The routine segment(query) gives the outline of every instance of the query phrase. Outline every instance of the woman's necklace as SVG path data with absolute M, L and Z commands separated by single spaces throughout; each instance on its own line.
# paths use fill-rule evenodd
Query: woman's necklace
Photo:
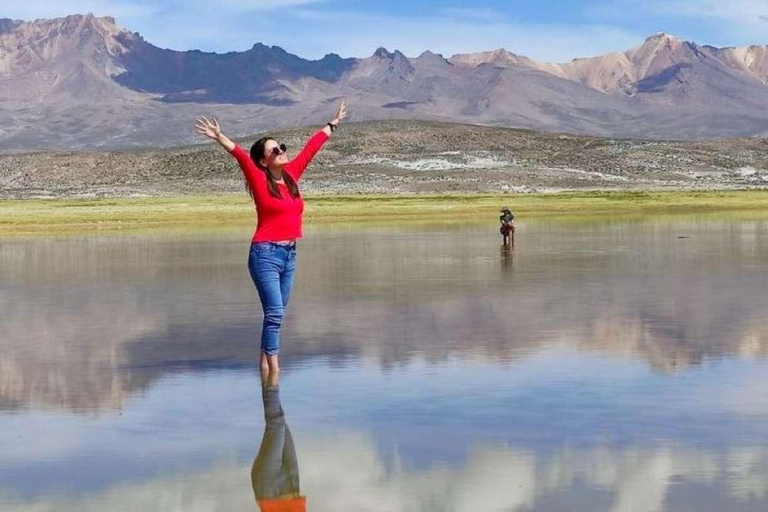
M 271 170 L 268 170 L 272 178 L 276 183 L 280 184 L 284 184 L 283 173 L 283 172 L 281 169 L 280 174 L 280 176 L 279 177 L 275 177 Z

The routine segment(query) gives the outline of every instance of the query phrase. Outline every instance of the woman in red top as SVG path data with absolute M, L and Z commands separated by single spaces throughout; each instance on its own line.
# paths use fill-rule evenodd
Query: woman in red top
M 235 157 L 243 172 L 247 188 L 255 202 L 258 220 L 249 255 L 248 266 L 262 305 L 264 316 L 261 339 L 261 356 L 260 363 L 262 371 L 279 372 L 278 358 L 280 330 L 292 288 L 296 256 L 296 240 L 302 236 L 302 218 L 304 203 L 298 188 L 298 182 L 311 160 L 346 116 L 346 105 L 342 102 L 334 119 L 312 136 L 298 155 L 290 161 L 287 156 L 285 144 L 279 144 L 273 137 L 264 137 L 255 142 L 248 153 L 225 136 L 216 120 L 210 121 L 204 117 L 198 119 L 196 125 L 197 132 L 217 142 Z

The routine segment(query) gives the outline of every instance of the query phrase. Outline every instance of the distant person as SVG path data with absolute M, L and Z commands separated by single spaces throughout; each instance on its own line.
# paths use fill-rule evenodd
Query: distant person
M 196 122 L 196 131 L 217 142 L 236 158 L 244 175 L 247 190 L 255 202 L 258 219 L 249 254 L 248 267 L 260 299 L 264 315 L 261 337 L 260 365 L 262 372 L 279 370 L 278 357 L 280 345 L 280 331 L 294 280 L 296 253 L 296 240 L 302 236 L 302 218 L 304 203 L 298 187 L 299 180 L 312 159 L 346 116 L 346 104 L 342 101 L 338 109 L 336 117 L 310 138 L 303 149 L 292 160 L 288 160 L 286 145 L 278 143 L 274 138 L 267 136 L 256 141 L 247 152 L 224 135 L 217 120 L 200 117 Z
M 251 470 L 251 481 L 256 501 L 261 512 L 306 512 L 306 497 L 301 494 L 300 489 L 298 461 L 292 435 L 288 427 L 279 397 L 278 378 L 277 372 L 268 372 L 268 376 L 262 379 L 262 393 L 265 421 L 265 428 L 262 440 Z
M 506 206 L 501 209 L 501 214 L 500 218 L 501 226 L 500 231 L 503 237 L 503 245 L 506 250 L 511 248 L 515 230 L 514 223 L 514 215 Z

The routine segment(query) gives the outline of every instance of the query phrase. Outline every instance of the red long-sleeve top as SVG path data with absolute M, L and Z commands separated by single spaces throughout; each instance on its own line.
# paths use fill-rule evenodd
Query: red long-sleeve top
M 236 159 L 243 173 L 253 192 L 257 216 L 257 226 L 251 242 L 292 240 L 302 237 L 302 216 L 304 209 L 303 197 L 293 198 L 285 184 L 278 184 L 278 188 L 281 198 L 274 197 L 270 194 L 265 173 L 256 166 L 249 153 L 237 144 L 231 153 Z M 299 154 L 284 166 L 284 170 L 298 183 L 302 175 L 314 156 L 330 137 L 321 129 L 313 135 Z

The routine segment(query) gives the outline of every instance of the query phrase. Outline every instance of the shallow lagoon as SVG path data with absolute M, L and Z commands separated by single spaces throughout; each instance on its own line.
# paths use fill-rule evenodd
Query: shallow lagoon
M 296 285 L 284 330 L 280 398 L 294 440 L 301 486 L 309 510 L 434 511 L 551 510 L 767 510 L 768 502 L 768 218 L 716 215 L 570 221 L 551 219 L 520 223 L 514 253 L 501 252 L 496 224 L 310 228 L 300 246 Z M 260 380 L 254 366 L 261 312 L 246 267 L 248 231 L 221 233 L 10 240 L 0 242 L 0 447 L 0 508 L 4 510 L 257 510 L 250 473 L 265 427 Z

